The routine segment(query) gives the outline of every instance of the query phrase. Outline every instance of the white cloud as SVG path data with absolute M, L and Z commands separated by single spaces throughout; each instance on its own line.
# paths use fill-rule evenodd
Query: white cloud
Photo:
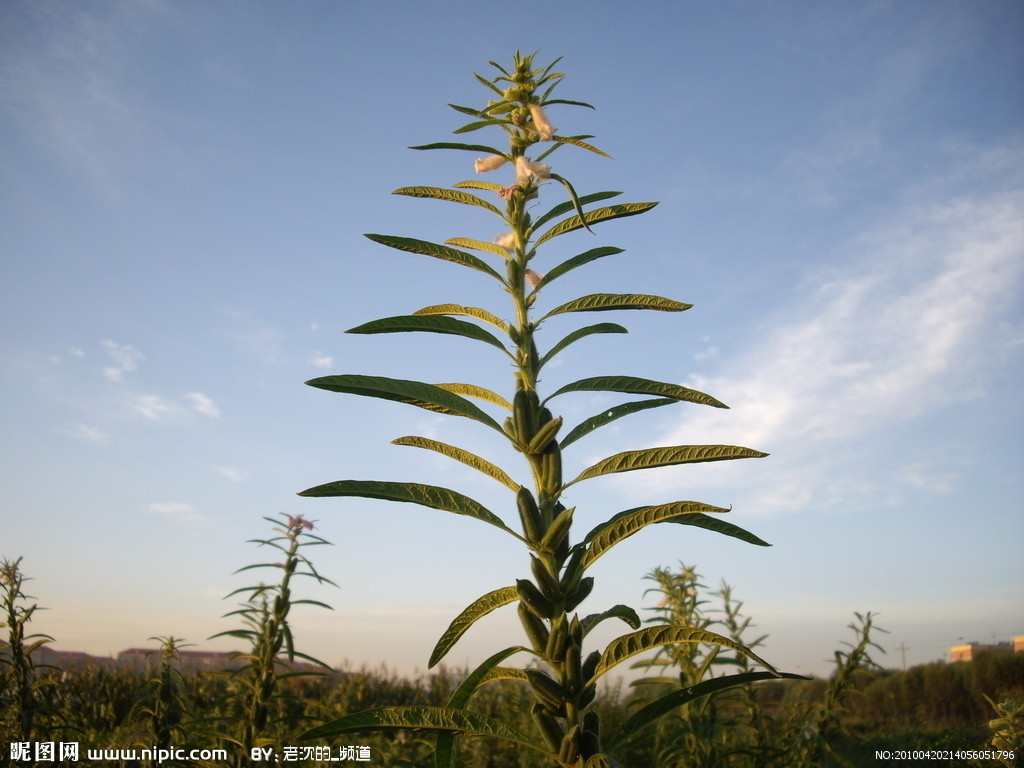
M 138 369 L 138 364 L 144 359 L 144 355 L 136 349 L 128 345 L 120 345 L 110 340 L 103 340 L 102 345 L 106 350 L 108 355 L 113 361 L 115 365 L 102 368 L 103 375 L 109 380 L 118 383 L 122 382 L 125 374 L 133 372 Z
M 309 359 L 309 364 L 314 367 L 319 368 L 328 368 L 332 367 L 334 362 L 333 357 L 319 353 L 314 353 Z
M 237 468 L 227 467 L 216 467 L 215 471 L 230 481 L 236 483 L 244 482 L 245 476 L 243 472 Z
M 58 428 L 54 431 L 84 442 L 103 445 L 108 443 L 110 439 L 109 435 L 97 428 L 80 423 L 69 427 Z
M 148 510 L 155 513 L 172 517 L 191 522 L 200 522 L 207 519 L 205 516 L 195 512 L 194 508 L 190 503 L 174 502 L 155 502 L 148 505 Z
M 1024 195 L 1015 191 L 972 200 L 961 199 L 906 213 L 899 222 L 866 235 L 840 255 L 842 264 L 800 303 L 777 316 L 773 329 L 737 358 L 722 363 L 720 376 L 693 376 L 686 384 L 719 398 L 731 406 L 729 411 L 690 408 L 665 437 L 664 444 L 733 443 L 771 452 L 770 468 L 723 470 L 716 478 L 758 477 L 757 506 L 762 509 L 793 509 L 864 497 L 875 486 L 888 488 L 927 485 L 934 490 L 950 491 L 956 474 L 920 463 L 886 462 L 875 477 L 859 474 L 852 466 L 859 458 L 879 462 L 880 435 L 949 402 L 979 397 L 985 389 L 987 371 L 1019 335 L 1019 329 L 998 323 L 1012 311 L 1024 277 Z M 643 477 L 645 488 L 683 478 L 675 470 Z M 872 450 L 857 441 L 872 435 Z
M 160 421 L 180 411 L 181 407 L 169 399 L 154 394 L 134 393 L 126 396 L 126 404 L 128 409 L 148 419 L 155 421 Z
M 183 396 L 189 404 L 191 408 L 202 415 L 212 418 L 219 418 L 221 415 L 220 411 L 216 404 L 207 396 L 198 392 L 191 392 Z

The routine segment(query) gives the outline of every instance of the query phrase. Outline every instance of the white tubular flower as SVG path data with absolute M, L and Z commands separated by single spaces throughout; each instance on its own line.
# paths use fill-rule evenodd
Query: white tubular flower
M 525 273 L 526 280 L 533 288 L 537 288 L 540 282 L 545 276 L 537 273 L 531 269 L 527 269 Z
M 549 141 L 558 129 L 550 124 L 544 111 L 539 105 L 531 105 L 530 110 L 531 116 L 535 127 L 542 141 Z
M 517 182 L 520 184 L 525 184 L 529 182 L 532 176 L 544 179 L 549 178 L 551 169 L 549 165 L 529 161 L 525 156 L 521 156 L 516 159 L 516 164 Z
M 494 241 L 496 245 L 510 251 L 515 248 L 515 235 L 511 231 L 497 236 Z
M 475 160 L 475 173 L 481 173 L 494 170 L 498 168 L 506 162 L 506 158 L 500 155 L 492 155 L 485 158 Z

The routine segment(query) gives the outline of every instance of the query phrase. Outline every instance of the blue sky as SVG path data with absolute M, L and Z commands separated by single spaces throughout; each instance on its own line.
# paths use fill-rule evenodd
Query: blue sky
M 631 333 L 577 343 L 547 375 L 542 388 L 597 374 L 630 374 L 695 386 L 732 406 L 727 412 L 691 406 L 655 410 L 605 428 L 567 451 L 567 472 L 627 448 L 702 442 L 749 445 L 770 458 L 606 477 L 572 489 L 584 530 L 623 508 L 689 497 L 733 509 L 730 519 L 774 544 L 764 550 L 700 531 L 648 528 L 599 561 L 588 610 L 645 602 L 643 576 L 656 566 L 695 563 L 710 587 L 728 580 L 767 640 L 765 657 L 790 671 L 824 672 L 855 611 L 878 611 L 888 666 L 934 660 L 960 639 L 990 641 L 1024 633 L 1022 398 L 1024 239 L 1024 11 L 1017 2 L 714 2 L 619 4 L 483 3 L 11 2 L 0 8 L 0 258 L 0 367 L 2 371 L 0 556 L 21 557 L 41 606 L 35 629 L 56 636 L 56 647 L 106 654 L 170 633 L 207 648 L 206 637 L 230 627 L 224 594 L 248 582 L 232 570 L 267 557 L 245 541 L 268 533 L 262 515 L 305 514 L 335 546 L 311 554 L 341 589 L 305 590 L 336 609 L 296 613 L 298 646 L 328 661 L 422 671 L 436 638 L 467 603 L 528 573 L 525 555 L 513 540 L 475 521 L 407 505 L 296 497 L 303 488 L 343 478 L 419 481 L 454 487 L 514 520 L 514 508 L 493 483 L 431 454 L 389 444 L 399 435 L 422 434 L 465 446 L 515 469 L 517 459 L 478 428 L 411 408 L 321 392 L 302 382 L 327 373 L 361 373 L 434 381 L 476 381 L 510 393 L 510 368 L 462 338 L 342 335 L 345 328 L 445 301 L 481 305 L 507 316 L 503 295 L 473 272 L 369 243 L 361 234 L 375 231 L 430 240 L 498 235 L 498 221 L 475 209 L 390 196 L 400 185 L 448 185 L 473 176 L 470 153 L 408 151 L 407 146 L 446 140 L 462 121 L 445 103 L 484 104 L 488 94 L 471 76 L 520 49 L 563 59 L 560 96 L 595 103 L 597 110 L 553 106 L 549 116 L 564 134 L 589 133 L 615 160 L 562 148 L 551 161 L 581 191 L 624 190 L 624 200 L 661 200 L 654 212 L 553 241 L 540 266 L 602 244 L 627 249 L 552 285 L 541 307 L 589 292 L 657 293 L 695 304 L 686 314 L 622 313 Z M 515 612 L 501 611 L 474 627 L 448 660 L 470 664 L 511 643 Z M 617 400 L 578 394 L 553 401 L 571 423 Z M 548 343 L 574 326 L 552 320 Z

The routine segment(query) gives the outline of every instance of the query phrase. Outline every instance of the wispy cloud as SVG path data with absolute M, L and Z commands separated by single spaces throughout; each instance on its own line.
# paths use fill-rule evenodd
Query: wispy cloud
M 152 421 L 161 421 L 181 411 L 182 407 L 176 403 L 160 395 L 143 393 L 125 393 L 124 398 L 125 405 L 129 411 Z
M 216 467 L 215 471 L 228 480 L 235 483 L 243 482 L 245 478 L 245 474 L 239 469 L 231 467 Z
M 772 452 L 771 471 L 758 491 L 759 508 L 781 510 L 832 504 L 832 500 L 868 491 L 872 484 L 848 467 L 855 452 L 866 450 L 859 440 L 870 435 L 875 446 L 885 442 L 877 437 L 952 401 L 981 396 L 986 385 L 986 371 L 1020 335 L 1020 329 L 1005 321 L 1024 280 L 1024 194 L 1015 191 L 933 205 L 904 213 L 898 222 L 876 229 L 844 249 L 838 266 L 805 293 L 805 300 L 779 314 L 771 331 L 736 358 L 722 361 L 720 375 L 692 377 L 686 384 L 717 396 L 732 407 L 730 411 L 692 409 L 663 437 L 666 444 L 734 443 Z M 948 492 L 955 482 L 954 473 L 894 455 L 884 467 L 887 482 Z M 680 475 L 670 472 L 645 479 L 645 485 L 673 483 Z
M 140 362 L 146 358 L 140 351 L 129 345 L 122 345 L 110 340 L 103 340 L 102 345 L 113 362 L 113 365 L 104 367 L 101 372 L 108 380 L 119 383 L 123 381 L 126 374 L 136 371 Z
M 193 506 L 189 503 L 175 502 L 155 502 L 148 505 L 148 510 L 151 512 L 175 518 L 189 522 L 201 522 L 207 520 L 206 516 L 196 512 Z
M 197 392 L 191 392 L 184 395 L 184 398 L 193 410 L 202 415 L 212 418 L 220 418 L 221 413 L 214 401 L 204 394 Z
M 57 433 L 62 434 L 87 443 L 102 445 L 109 443 L 110 437 L 107 433 L 97 428 L 80 423 L 67 427 L 62 427 L 54 429 Z
M 316 352 L 308 360 L 309 365 L 318 368 L 324 368 L 324 369 L 332 367 L 334 363 L 333 357 Z

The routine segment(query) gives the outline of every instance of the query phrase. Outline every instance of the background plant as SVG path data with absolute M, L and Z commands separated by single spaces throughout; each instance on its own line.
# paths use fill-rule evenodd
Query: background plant
M 514 387 L 511 399 L 474 383 L 431 383 L 357 374 L 326 376 L 307 383 L 322 389 L 401 402 L 443 414 L 467 418 L 494 431 L 524 457 L 531 478 L 523 484 L 496 464 L 463 448 L 421 436 L 400 437 L 394 443 L 437 452 L 479 471 L 506 487 L 516 498 L 518 530 L 478 501 L 445 487 L 407 482 L 342 480 L 308 489 L 301 495 L 327 497 L 357 496 L 413 503 L 470 517 L 496 527 L 521 542 L 529 552 L 530 577 L 488 592 L 464 610 L 441 637 L 429 660 L 435 666 L 474 622 L 502 605 L 516 603 L 526 642 L 496 652 L 466 679 L 443 708 L 383 708 L 348 717 L 305 734 L 312 738 L 359 730 L 405 727 L 438 732 L 437 764 L 456 763 L 456 735 L 481 734 L 503 738 L 546 754 L 548 761 L 563 766 L 615 764 L 610 754 L 637 730 L 692 698 L 736 682 L 722 677 L 685 692 L 675 692 L 623 724 L 616 734 L 603 735 L 594 703 L 598 681 L 615 666 L 645 651 L 668 644 L 708 643 L 732 649 L 771 669 L 747 648 L 710 630 L 680 624 L 641 628 L 636 610 L 622 604 L 582 617 L 576 611 L 595 585 L 587 570 L 612 547 L 651 524 L 674 523 L 713 530 L 758 545 L 766 545 L 760 538 L 719 518 L 729 510 L 694 501 L 676 501 L 625 509 L 581 537 L 573 537 L 574 508 L 562 504 L 564 491 L 581 482 L 614 473 L 693 463 L 763 457 L 760 451 L 729 445 L 680 445 L 624 451 L 597 462 L 569 481 L 563 477 L 562 451 L 595 430 L 625 416 L 680 402 L 726 407 L 710 395 L 670 383 L 617 373 L 572 381 L 541 397 L 539 372 L 571 344 L 593 335 L 626 333 L 624 326 L 606 322 L 578 327 L 542 353 L 535 336 L 550 318 L 567 314 L 621 310 L 684 311 L 691 305 L 666 297 L 629 293 L 587 294 L 539 313 L 534 309 L 544 289 L 573 270 L 623 251 L 615 246 L 595 246 L 540 273 L 534 269 L 540 246 L 569 233 L 651 210 L 656 202 L 624 203 L 585 209 L 621 194 L 607 190 L 579 196 L 570 182 L 542 161 L 565 145 L 609 157 L 588 142 L 590 135 L 561 135 L 545 112 L 550 107 L 591 105 L 552 96 L 564 74 L 533 65 L 533 55 L 516 54 L 510 70 L 490 61 L 500 74 L 490 79 L 475 75 L 491 96 L 483 108 L 451 105 L 472 121 L 454 131 L 460 135 L 484 129 L 503 132 L 508 146 L 443 142 L 413 147 L 420 150 L 449 149 L 486 154 L 474 164 L 478 173 L 510 167 L 516 173 L 510 185 L 469 179 L 447 188 L 420 186 L 399 188 L 395 194 L 467 205 L 499 218 L 503 234 L 492 243 L 461 236 L 436 243 L 405 236 L 369 234 L 371 240 L 395 249 L 429 256 L 485 274 L 511 299 L 511 321 L 481 305 L 447 302 L 367 323 L 349 331 L 362 334 L 417 332 L 453 334 L 500 351 L 514 367 Z M 482 684 L 505 678 L 525 680 L 532 692 L 533 736 L 466 709 L 470 698 Z M 643 397 L 606 409 L 562 434 L 563 419 L 548 408 L 553 398 L 575 392 L 610 392 Z M 584 652 L 585 636 L 607 618 L 622 620 L 633 630 L 598 650 Z M 558 182 L 570 198 L 541 211 L 536 205 L 547 180 Z M 523 650 L 536 660 L 524 670 L 502 666 L 507 658 Z M 469 397 L 508 414 L 494 417 Z M 474 192 L 497 196 L 498 206 Z M 774 671 L 742 676 L 770 676 Z
M 0 688 L 0 713 L 4 713 L 0 725 L 0 733 L 7 742 L 32 740 L 36 729 L 36 714 L 40 706 L 38 690 L 50 681 L 38 677 L 38 666 L 32 657 L 32 653 L 53 640 L 51 636 L 40 633 L 26 634 L 26 628 L 38 608 L 38 604 L 26 605 L 33 598 L 22 590 L 26 578 L 20 567 L 22 557 L 0 561 L 0 592 L 3 602 L 4 620 L 0 627 L 7 627 L 7 647 L 0 650 L 0 663 L 8 672 L 0 681 L 7 683 Z
M 260 585 L 236 589 L 227 596 L 246 594 L 248 599 L 242 607 L 225 615 L 240 617 L 244 627 L 219 633 L 212 637 L 234 637 L 249 642 L 250 651 L 236 656 L 245 663 L 231 674 L 238 687 L 238 734 L 223 737 L 239 747 L 236 756 L 237 766 L 248 765 L 251 748 L 273 743 L 267 732 L 275 703 L 279 704 L 278 689 L 279 680 L 315 674 L 308 671 L 292 671 L 291 664 L 300 659 L 330 670 L 326 664 L 295 649 L 294 640 L 288 620 L 292 607 L 298 605 L 313 605 L 331 610 L 330 606 L 317 600 L 292 598 L 291 586 L 293 577 L 309 577 L 321 584 L 335 584 L 330 580 L 320 575 L 303 551 L 306 547 L 327 544 L 326 540 L 312 533 L 315 524 L 300 517 L 284 515 L 286 521 L 284 525 L 272 518 L 264 518 L 274 526 L 275 537 L 249 541 L 281 551 L 284 557 L 282 562 L 253 564 L 239 569 L 236 573 L 256 569 L 270 568 L 282 574 L 277 585 Z

